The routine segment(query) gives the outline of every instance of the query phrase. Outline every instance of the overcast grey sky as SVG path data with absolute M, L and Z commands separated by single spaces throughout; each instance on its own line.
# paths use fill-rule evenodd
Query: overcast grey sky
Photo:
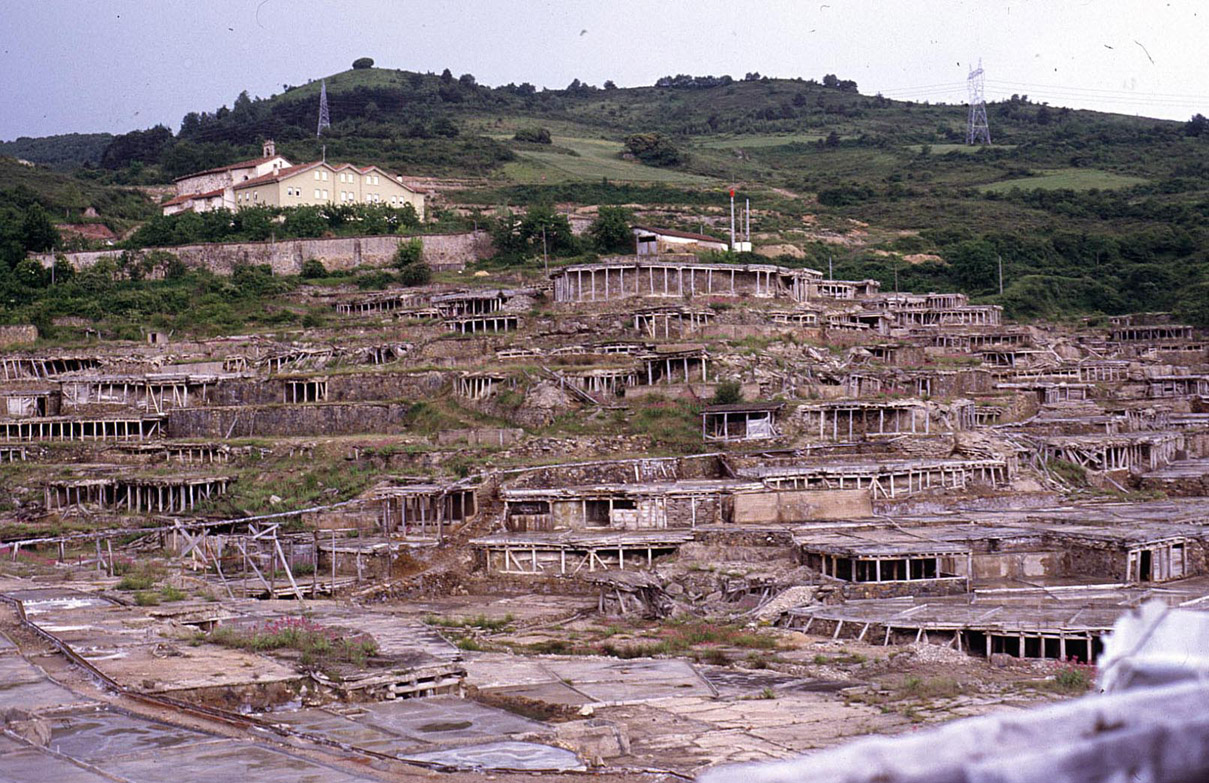
M 352 59 L 369 55 L 381 67 L 474 74 L 482 84 L 528 83 L 560 89 L 576 78 L 597 85 L 610 78 L 620 86 L 649 85 L 662 75 L 680 73 L 741 76 L 750 70 L 773 76 L 821 78 L 826 72 L 857 81 L 863 94 L 963 103 L 968 65 L 981 57 L 986 72 L 988 100 L 1020 92 L 1052 104 L 1178 119 L 1209 112 L 1209 60 L 1205 53 L 1209 5 L 1205 0 L 831 0 L 693 0 L 674 2 L 571 0 L 520 2 L 433 0 L 4 0 L 0 9 L 0 139 L 68 132 L 121 132 L 162 123 L 176 131 L 185 112 L 228 106 L 243 88 L 260 97 L 349 67 Z

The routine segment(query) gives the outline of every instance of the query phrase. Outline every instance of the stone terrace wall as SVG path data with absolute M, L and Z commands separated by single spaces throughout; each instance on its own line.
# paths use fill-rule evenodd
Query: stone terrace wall
M 5 345 L 23 343 L 31 343 L 37 340 L 38 334 L 37 327 L 27 324 L 19 324 L 17 325 L 0 325 L 0 345 Z
M 349 269 L 359 266 L 385 266 L 389 264 L 400 241 L 407 241 L 410 237 L 386 235 L 380 236 L 346 237 L 315 239 L 296 239 L 266 242 L 197 244 L 160 248 L 150 248 L 140 251 L 163 250 L 177 255 L 187 267 L 208 269 L 214 273 L 228 275 L 238 264 L 268 264 L 277 275 L 297 275 L 304 261 L 311 258 L 319 259 L 329 271 Z M 462 269 L 467 263 L 489 257 L 493 251 L 489 234 L 483 231 L 458 234 L 419 235 L 424 247 L 423 258 L 430 267 L 437 270 Z M 104 258 L 117 258 L 123 251 L 115 249 L 100 251 L 82 251 L 62 254 L 75 270 L 86 268 Z M 56 254 L 46 253 L 32 256 L 46 267 L 50 267 Z
M 592 462 L 547 466 L 528 471 L 508 481 L 508 485 L 520 488 L 540 488 L 613 483 L 624 484 L 654 483 L 705 478 L 718 478 L 722 472 L 717 458 L 712 455 L 648 460 L 647 470 L 640 460 L 627 460 Z
M 416 373 L 381 372 L 326 374 L 321 372 L 277 377 L 270 379 L 245 379 L 224 381 L 216 385 L 210 393 L 211 406 L 270 405 L 286 402 L 287 383 L 312 377 L 327 378 L 327 402 L 368 402 L 407 399 L 427 399 L 438 393 L 447 380 L 443 372 L 429 371 Z
M 410 406 L 402 404 L 383 403 L 379 404 L 337 404 L 279 405 L 256 407 L 175 409 L 169 412 L 167 432 L 171 438 L 216 438 L 274 436 L 323 436 L 374 433 L 381 434 L 402 432 L 405 428 L 405 418 Z

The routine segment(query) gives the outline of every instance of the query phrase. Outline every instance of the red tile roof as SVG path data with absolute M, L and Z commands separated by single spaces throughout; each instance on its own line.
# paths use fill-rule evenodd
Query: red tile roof
M 161 204 L 161 206 L 168 206 L 195 200 L 219 197 L 223 195 L 224 189 L 218 189 L 202 193 L 190 193 L 177 196 Z
M 177 178 L 173 181 L 179 181 L 196 177 L 242 168 L 250 168 L 255 167 L 274 159 L 282 156 L 274 154 L 274 155 L 243 161 L 188 174 Z
M 347 163 L 334 164 L 323 161 L 314 161 L 286 168 L 235 184 L 234 189 L 242 189 L 266 184 L 278 181 L 290 176 L 307 171 L 318 165 L 326 165 L 334 172 L 339 172 L 351 169 L 363 175 L 371 171 L 379 171 L 392 182 L 414 193 L 415 190 L 402 183 L 394 176 L 379 167 L 372 165 L 360 167 Z
M 306 163 L 277 170 L 273 172 L 235 184 L 233 189 L 241 189 L 253 187 L 278 181 L 285 178 L 308 170 L 322 164 L 322 160 Z

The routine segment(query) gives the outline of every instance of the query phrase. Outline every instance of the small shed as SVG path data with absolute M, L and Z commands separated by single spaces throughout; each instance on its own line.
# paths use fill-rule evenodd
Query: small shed
M 771 439 L 781 435 L 777 426 L 777 415 L 784 407 L 783 403 L 757 403 L 753 402 L 706 406 L 702 411 L 702 427 L 703 439 L 707 441 L 734 441 Z
M 638 225 L 632 229 L 636 244 L 636 252 L 638 256 L 657 255 L 668 253 L 680 253 L 698 251 L 714 251 L 723 252 L 729 249 L 728 243 L 705 234 Z

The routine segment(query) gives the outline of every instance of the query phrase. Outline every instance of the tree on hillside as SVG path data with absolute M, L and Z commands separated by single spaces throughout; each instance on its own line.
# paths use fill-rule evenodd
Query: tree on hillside
M 161 124 L 146 130 L 129 132 L 115 137 L 105 149 L 101 156 L 100 163 L 101 167 L 109 169 L 121 169 L 134 162 L 156 163 L 165 148 L 173 142 L 173 133 Z
M 541 252 L 543 229 L 545 230 L 546 246 L 548 253 L 555 256 L 572 255 L 578 253 L 580 249 L 578 240 L 573 233 L 567 216 L 558 212 L 551 205 L 534 205 L 529 208 L 523 221 L 522 228 L 530 243 L 531 249 L 535 252 Z
M 21 187 L 0 192 L 0 259 L 8 269 L 15 266 L 30 252 L 43 252 L 51 249 L 59 242 L 59 236 L 46 211 L 35 199 L 31 191 Z
M 26 211 L 21 224 L 21 233 L 24 244 L 27 250 L 33 252 L 44 252 L 53 248 L 59 242 L 59 235 L 45 210 L 40 204 L 34 203 Z
M 374 60 L 368 57 L 362 57 L 353 61 L 352 68 L 357 70 L 373 68 Z
M 552 140 L 550 132 L 547 128 L 541 127 L 519 128 L 514 135 L 514 140 L 540 144 L 551 144 Z
M 596 250 L 602 253 L 625 253 L 630 251 L 633 245 L 633 237 L 631 231 L 632 212 L 624 207 L 616 206 L 600 206 L 595 220 L 587 230 Z
M 543 247 L 543 229 L 545 236 L 545 246 L 549 255 L 557 257 L 577 254 L 580 250 L 580 243 L 573 233 L 567 217 L 548 205 L 532 205 L 524 216 L 506 210 L 492 223 L 490 230 L 497 254 L 506 259 L 518 260 L 527 256 L 540 255 Z
M 1185 136 L 1199 137 L 1209 131 L 1209 120 L 1204 115 L 1197 113 L 1185 124 L 1184 129 Z
M 245 116 L 252 113 L 252 101 L 246 90 L 242 90 L 233 103 L 232 111 L 232 115 Z
M 685 156 L 672 142 L 669 138 L 659 132 L 633 134 L 625 138 L 625 149 L 641 162 L 655 166 L 675 166 L 685 162 Z
M 852 80 L 841 80 L 834 74 L 826 74 L 823 79 L 822 86 L 832 89 L 836 89 L 843 92 L 851 92 L 855 93 L 859 90 L 856 82 Z

